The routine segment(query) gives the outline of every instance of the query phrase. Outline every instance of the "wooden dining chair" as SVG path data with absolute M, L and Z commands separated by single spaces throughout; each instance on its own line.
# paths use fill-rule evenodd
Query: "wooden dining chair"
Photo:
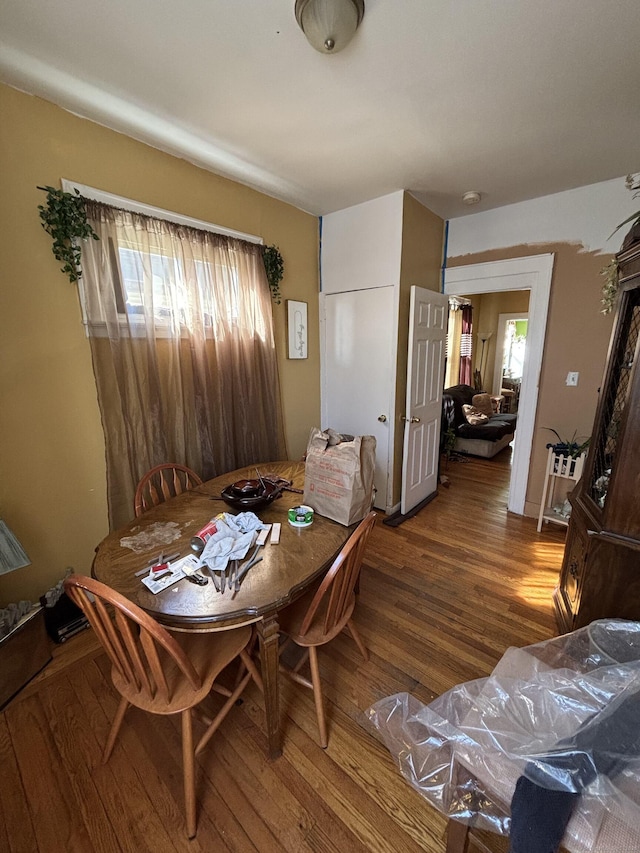
M 172 635 L 148 614 L 126 598 L 99 581 L 79 575 L 71 575 L 64 582 L 65 592 L 82 609 L 110 659 L 112 681 L 121 698 L 103 753 L 103 764 L 109 759 L 127 709 L 132 705 L 153 714 L 166 715 L 180 714 L 182 723 L 182 747 L 187 837 L 194 838 L 196 830 L 195 757 L 207 743 L 252 678 L 262 691 L 261 678 L 248 652 L 252 637 L 252 628 L 248 626 L 212 633 L 183 633 Z M 213 690 L 227 698 L 213 720 L 206 714 L 199 714 L 206 727 L 194 748 L 192 711 Z M 239 674 L 232 690 L 215 682 L 223 669 L 239 657 L 240 662 Z
M 317 648 L 328 643 L 344 630 L 348 630 L 366 662 L 369 656 L 352 618 L 356 600 L 356 588 L 367 541 L 375 522 L 376 513 L 370 512 L 346 542 L 319 585 L 278 613 L 280 630 L 287 638 L 280 651 L 292 642 L 305 649 L 305 653 L 294 667 L 288 667 L 281 663 L 280 669 L 298 683 L 313 690 L 321 747 L 326 748 L 328 741 L 317 652 Z M 308 658 L 310 664 L 311 682 L 299 673 Z
M 134 508 L 135 516 L 139 517 L 150 508 L 157 505 L 202 483 L 201 478 L 188 467 L 175 463 L 163 463 L 152 468 L 141 478 L 137 486 L 134 499 Z

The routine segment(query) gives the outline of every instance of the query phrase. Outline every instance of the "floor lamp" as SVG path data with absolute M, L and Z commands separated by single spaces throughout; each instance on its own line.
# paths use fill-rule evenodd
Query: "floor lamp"
M 490 339 L 493 333 L 492 330 L 488 332 L 482 332 L 478 335 L 482 343 L 480 363 L 480 368 L 481 380 L 484 387 L 484 356 L 485 346 L 486 342 Z

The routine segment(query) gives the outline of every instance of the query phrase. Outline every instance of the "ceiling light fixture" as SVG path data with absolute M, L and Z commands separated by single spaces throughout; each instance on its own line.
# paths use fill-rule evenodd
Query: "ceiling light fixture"
M 325 54 L 331 54 L 339 52 L 351 41 L 364 15 L 364 0 L 295 0 L 295 14 L 297 22 L 310 44 L 318 51 Z
M 479 203 L 481 199 L 481 193 L 474 191 L 470 191 L 463 194 L 462 201 L 467 205 L 473 205 Z

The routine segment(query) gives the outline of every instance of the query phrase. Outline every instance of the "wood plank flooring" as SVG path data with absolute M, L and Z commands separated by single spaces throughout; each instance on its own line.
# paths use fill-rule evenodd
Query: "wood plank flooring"
M 284 752 L 274 763 L 267 760 L 263 709 L 259 692 L 252 685 L 198 760 L 198 835 L 191 843 L 186 838 L 183 811 L 179 721 L 130 710 L 108 765 L 101 765 L 101 752 L 117 703 L 105 658 L 88 631 L 55 648 L 55 659 L 0 715 L 0 850 L 9 853 L 89 853 L 203 851 L 257 851 L 261 853 L 444 852 L 445 820 L 402 779 L 390 755 L 367 725 L 364 712 L 376 699 L 407 690 L 426 703 L 457 683 L 488 675 L 508 646 L 534 643 L 556 634 L 551 597 L 562 559 L 565 530 L 548 524 L 539 535 L 534 522 L 506 512 L 510 458 L 509 448 L 493 459 L 450 463 L 444 472 L 451 484 L 414 517 L 395 529 L 377 522 L 365 558 L 356 620 L 372 658 L 365 665 L 350 637 L 343 635 L 319 653 L 330 735 L 328 749 L 319 749 L 312 694 L 285 680 L 282 691 Z M 490 850 L 504 849 L 503 840 L 489 836 Z

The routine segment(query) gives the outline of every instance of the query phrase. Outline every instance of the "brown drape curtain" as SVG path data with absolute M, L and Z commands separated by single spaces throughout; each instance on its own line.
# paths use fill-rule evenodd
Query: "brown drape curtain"
M 109 518 L 113 530 L 133 517 L 133 498 L 137 482 L 148 469 L 163 462 L 181 462 L 196 471 L 204 480 L 242 466 L 286 458 L 270 293 L 259 245 L 85 200 L 88 219 L 100 239 L 83 243 L 83 278 L 84 304 L 105 438 Z

